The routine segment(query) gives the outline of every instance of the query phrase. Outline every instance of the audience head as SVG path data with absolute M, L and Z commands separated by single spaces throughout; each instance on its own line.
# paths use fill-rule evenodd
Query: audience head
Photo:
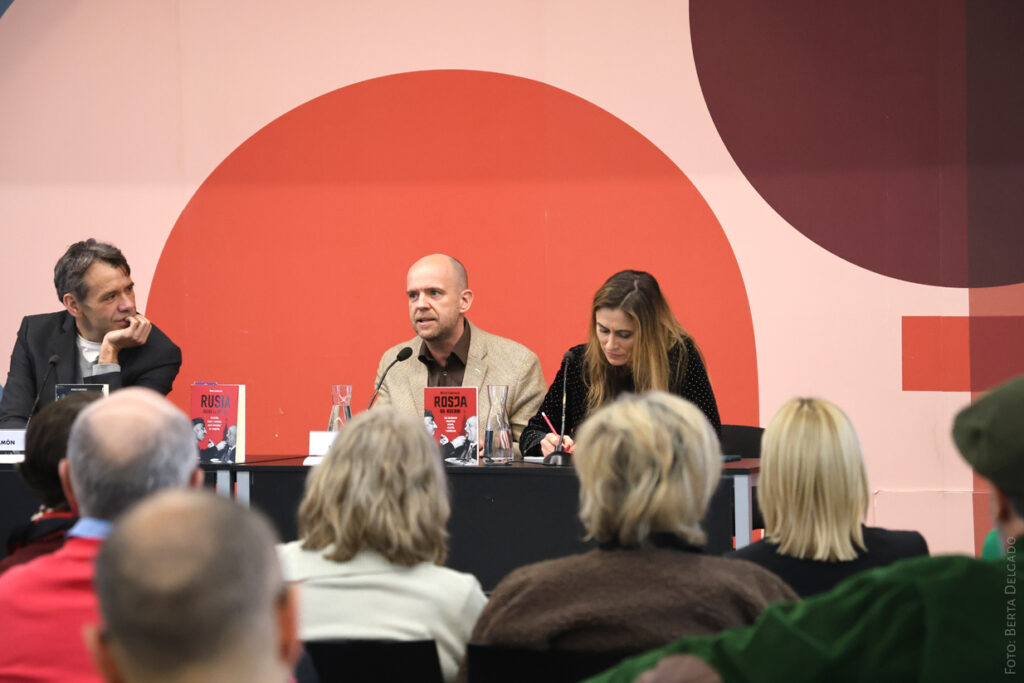
M 954 441 L 963 456 L 978 474 L 990 481 L 993 487 L 990 505 L 995 523 L 1003 539 L 1024 536 L 1024 418 L 1024 376 L 1020 376 L 996 387 L 965 408 L 956 416 L 953 426 Z
M 287 681 L 297 653 L 294 599 L 284 584 L 275 549 L 276 535 L 262 515 L 209 493 L 177 490 L 156 494 L 124 514 L 100 552 L 96 564 L 95 582 L 103 623 L 102 630 L 86 634 L 98 665 L 109 681 L 223 680 Z
M 102 394 L 91 392 L 76 392 L 43 407 L 30 421 L 25 434 L 25 454 L 23 462 L 16 464 L 17 471 L 48 509 L 66 509 L 68 505 L 59 474 L 59 463 L 66 457 L 69 434 L 73 423 L 78 414 L 88 405 L 99 398 Z
M 607 402 L 614 392 L 611 386 L 617 368 L 628 368 L 632 372 L 636 390 L 667 390 L 670 384 L 668 350 L 684 342 L 686 333 L 673 314 L 654 276 L 642 271 L 625 270 L 611 276 L 594 294 L 591 322 L 585 358 L 589 381 L 588 405 L 592 411 Z
M 443 563 L 447 552 L 447 522 L 450 512 L 444 475 L 437 446 L 418 420 L 388 406 L 359 414 L 341 429 L 323 461 L 308 475 L 305 494 L 299 509 L 299 534 L 306 550 L 325 550 L 324 557 L 340 562 L 347 561 L 363 550 L 375 551 L 394 564 L 412 566 L 421 562 Z
M 856 559 L 858 547 L 864 549 L 862 522 L 869 500 L 869 485 L 858 439 L 851 422 L 837 406 L 826 400 L 815 398 L 794 398 L 783 405 L 768 424 L 762 438 L 759 502 L 765 521 L 767 538 L 778 545 L 778 552 L 800 558 L 822 561 L 842 561 Z
M 704 544 L 706 537 L 700 525 L 719 480 L 721 471 L 721 450 L 716 433 L 700 409 L 684 399 L 662 392 L 649 392 L 641 395 L 628 394 L 596 412 L 586 420 L 579 432 L 575 450 L 575 463 L 580 482 L 580 517 L 589 537 L 601 542 L 617 542 L 626 546 L 642 545 L 654 533 L 672 533 L 695 545 Z
M 202 471 L 197 469 L 198 454 L 190 423 L 184 413 L 155 391 L 136 386 L 116 391 L 86 407 L 74 421 L 69 438 L 67 460 L 61 463 L 61 478 L 69 500 L 82 516 L 112 520 L 138 500 L 160 489 L 202 485 Z

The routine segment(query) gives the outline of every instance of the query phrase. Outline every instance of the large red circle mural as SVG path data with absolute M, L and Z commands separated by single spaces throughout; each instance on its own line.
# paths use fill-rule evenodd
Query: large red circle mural
M 625 267 L 648 270 L 657 276 L 679 318 L 703 347 L 724 422 L 758 424 L 757 362 L 751 318 L 742 278 L 729 243 L 705 200 L 677 166 L 641 134 L 604 110 L 576 96 L 540 82 L 496 73 L 452 70 L 397 74 L 344 87 L 296 107 L 251 136 L 220 164 L 196 192 L 172 230 L 155 273 L 147 312 L 183 348 L 184 362 L 171 398 L 185 408 L 192 381 L 215 381 L 248 385 L 247 448 L 251 458 L 307 452 L 307 431 L 327 426 L 330 383 L 351 382 L 357 412 L 369 398 L 379 355 L 391 345 L 412 337 L 404 295 L 406 268 L 421 255 L 438 251 L 451 253 L 466 263 L 476 298 L 468 317 L 483 329 L 521 341 L 538 353 L 550 381 L 565 348 L 586 338 L 591 295 L 610 274 Z

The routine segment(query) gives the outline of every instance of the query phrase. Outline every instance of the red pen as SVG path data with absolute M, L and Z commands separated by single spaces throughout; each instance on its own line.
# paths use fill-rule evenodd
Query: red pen
M 546 414 L 542 410 L 541 414 L 544 418 L 547 424 L 551 430 L 551 432 L 557 434 L 558 432 Z

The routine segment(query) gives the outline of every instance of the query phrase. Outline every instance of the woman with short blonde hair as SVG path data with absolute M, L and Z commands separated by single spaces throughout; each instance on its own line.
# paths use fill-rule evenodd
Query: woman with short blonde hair
M 765 539 L 731 555 L 755 562 L 777 573 L 802 595 L 807 596 L 826 590 L 843 578 L 866 568 L 885 565 L 901 558 L 928 552 L 924 539 L 916 532 L 891 531 L 863 526 L 862 522 L 869 502 L 869 484 L 858 438 L 850 419 L 834 403 L 818 398 L 794 398 L 785 403 L 770 421 L 762 437 L 759 502 L 765 522 Z
M 699 409 L 691 403 L 665 393 L 653 392 L 642 399 L 632 397 L 622 400 L 616 410 L 602 411 L 586 422 L 580 432 L 576 467 L 580 482 L 580 517 L 589 537 L 603 543 L 616 543 L 626 546 L 643 546 L 654 533 L 673 533 L 696 547 L 707 540 L 700 524 L 721 475 L 720 447 L 717 436 Z
M 356 416 L 341 429 L 323 461 L 310 472 L 299 512 L 299 540 L 280 546 L 280 555 L 287 579 L 302 585 L 300 637 L 304 640 L 359 639 L 435 640 L 446 681 L 454 680 L 472 627 L 486 600 L 476 577 L 439 566 L 447 557 L 447 523 L 450 512 L 443 469 L 437 446 L 418 420 L 385 406 Z
M 661 391 L 639 395 L 627 394 L 597 411 L 581 426 L 574 459 L 580 482 L 580 517 L 589 537 L 600 542 L 597 550 L 518 568 L 498 584 L 474 631 L 472 641 L 513 647 L 589 650 L 640 651 L 661 645 L 681 635 L 714 633 L 722 629 L 752 623 L 763 608 L 774 602 L 796 597 L 781 580 L 755 566 L 706 555 L 700 547 L 705 539 L 700 523 L 720 478 L 721 452 L 715 431 L 701 410 L 686 400 Z

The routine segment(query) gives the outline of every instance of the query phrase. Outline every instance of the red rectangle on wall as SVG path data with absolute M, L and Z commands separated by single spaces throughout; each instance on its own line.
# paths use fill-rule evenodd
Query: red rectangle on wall
M 1024 316 L 972 316 L 970 320 L 971 390 L 975 392 L 983 392 L 1024 372 Z
M 969 391 L 971 387 L 970 338 L 970 319 L 964 316 L 904 316 L 902 320 L 902 363 L 903 391 Z

